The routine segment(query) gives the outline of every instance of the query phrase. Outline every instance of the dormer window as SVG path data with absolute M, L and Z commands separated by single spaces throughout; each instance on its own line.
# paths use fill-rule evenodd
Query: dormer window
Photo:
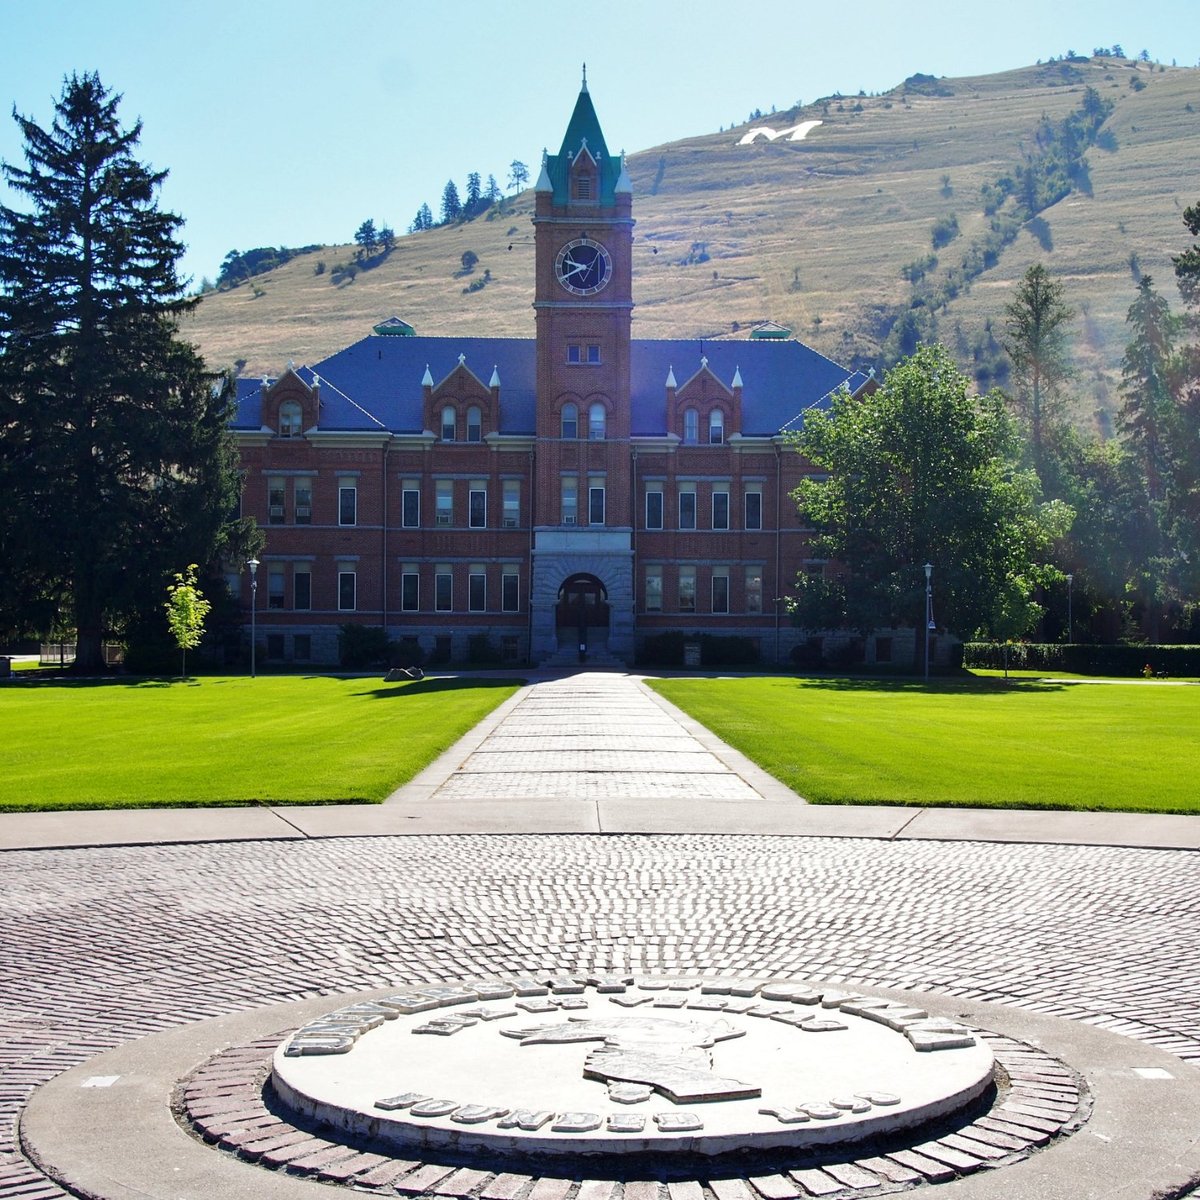
M 290 438 L 300 436 L 302 429 L 302 410 L 300 404 L 294 401 L 286 401 L 280 405 L 278 416 L 278 429 L 280 437 Z
M 456 411 L 452 406 L 447 406 L 442 409 L 441 418 L 441 440 L 452 442 L 456 440 Z
M 724 440 L 724 415 L 720 409 L 714 409 L 711 413 L 709 419 L 709 444 L 714 445 L 722 444 Z

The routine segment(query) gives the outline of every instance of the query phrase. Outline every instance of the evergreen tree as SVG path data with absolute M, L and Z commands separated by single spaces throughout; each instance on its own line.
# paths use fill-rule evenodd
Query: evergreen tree
M 510 172 L 508 184 L 510 190 L 519 191 L 529 182 L 529 168 L 522 162 L 515 159 L 510 165 Z
M 484 206 L 482 200 L 482 186 L 480 174 L 476 172 L 470 172 L 467 178 L 466 196 L 464 210 L 467 217 L 476 215 Z
M 1145 275 L 1139 284 L 1138 297 L 1128 310 L 1126 319 L 1133 332 L 1133 338 L 1127 346 L 1122 366 L 1122 392 L 1124 402 L 1118 416 L 1118 426 L 1141 463 L 1149 496 L 1154 502 L 1164 499 L 1165 438 L 1171 422 L 1173 404 L 1175 319 L 1171 314 L 1166 300 L 1153 289 L 1151 276 Z
M 354 235 L 354 240 L 358 247 L 356 257 L 361 261 L 365 255 L 374 250 L 378 243 L 378 234 L 373 219 L 368 218 L 359 226 Z
M 1028 425 L 1035 469 L 1042 473 L 1044 425 L 1059 415 L 1063 388 L 1071 373 L 1066 344 L 1066 326 L 1074 314 L 1063 300 L 1063 287 L 1039 263 L 1030 267 L 1017 286 L 1015 297 L 1006 308 L 1006 336 L 1004 346 L 1012 362 L 1012 375 L 1016 388 L 1015 402 L 1019 413 Z
M 116 113 L 120 98 L 108 91 L 95 73 L 66 78 L 50 129 L 14 113 L 24 139 L 25 167 L 4 163 L 4 177 L 25 203 L 21 210 L 0 206 L 0 492 L 5 498 L 0 526 L 0 626 L 12 631 L 43 632 L 54 618 L 75 624 L 78 671 L 101 670 L 103 635 L 153 613 L 161 629 L 160 588 L 178 562 L 213 563 L 243 529 L 229 523 L 237 502 L 238 480 L 229 434 L 230 392 L 177 333 L 178 319 L 196 303 L 184 297 L 178 274 L 180 218 L 156 208 L 157 193 L 164 177 L 133 157 L 142 126 L 122 129 Z
M 502 192 L 493 174 L 489 174 L 484 192 L 484 197 L 489 205 L 496 204 L 502 197 Z
M 459 219 L 462 214 L 462 207 L 457 188 L 452 179 L 447 181 L 443 192 L 441 206 L 442 223 L 447 224 Z
M 410 226 L 410 232 L 419 232 L 433 228 L 433 218 L 432 213 L 427 203 L 423 203 L 419 208 L 413 221 Z

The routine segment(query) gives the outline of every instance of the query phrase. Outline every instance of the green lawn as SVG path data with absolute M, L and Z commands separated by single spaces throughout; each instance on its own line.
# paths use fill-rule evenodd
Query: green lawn
M 1200 812 L 1200 688 L 1167 684 L 1115 685 L 1061 685 L 1032 681 L 983 680 L 933 683 L 928 689 L 917 682 L 857 679 L 766 678 L 652 680 L 649 685 L 802 796 L 815 803 L 842 803 L 1104 809 L 1156 812 Z
M 44 681 L 0 685 L 0 809 L 185 806 L 268 802 L 274 804 L 380 801 L 422 769 L 517 689 L 515 680 L 465 679 L 383 685 L 378 679 L 288 676 L 208 677 L 187 681 Z

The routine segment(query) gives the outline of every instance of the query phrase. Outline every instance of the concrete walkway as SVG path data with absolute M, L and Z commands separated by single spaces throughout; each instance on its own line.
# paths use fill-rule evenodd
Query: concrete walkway
M 0 849 L 465 833 L 740 834 L 1200 849 L 1200 820 L 1188 816 L 1012 810 L 810 805 L 648 688 L 638 675 L 594 671 L 533 680 L 384 804 L 194 809 L 108 810 L 3 814 L 0 818 Z

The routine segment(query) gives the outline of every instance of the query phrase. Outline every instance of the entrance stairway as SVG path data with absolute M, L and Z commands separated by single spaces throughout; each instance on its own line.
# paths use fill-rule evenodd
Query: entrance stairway
M 571 668 L 593 670 L 615 669 L 624 671 L 628 669 L 628 664 L 602 648 L 590 647 L 587 652 L 585 662 L 580 663 L 577 646 L 560 646 L 554 654 L 542 660 L 538 665 L 543 669 L 564 669 Z

